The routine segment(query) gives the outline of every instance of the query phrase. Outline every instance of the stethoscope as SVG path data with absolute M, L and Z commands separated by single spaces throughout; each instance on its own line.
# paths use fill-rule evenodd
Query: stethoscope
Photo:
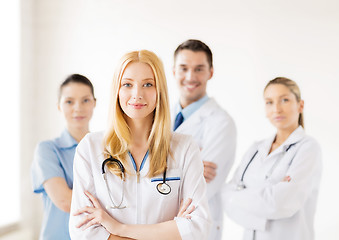
M 106 206 L 106 209 L 123 209 L 127 207 L 122 205 L 124 198 L 124 189 L 125 175 L 125 171 L 124 167 L 120 161 L 116 159 L 115 159 L 111 156 L 102 162 L 102 174 L 105 182 L 106 188 L 110 198 L 112 205 L 113 206 Z M 119 204 L 117 205 L 115 204 L 113 200 L 108 186 L 106 174 L 105 169 L 105 165 L 109 162 L 113 162 L 117 164 L 118 164 L 119 167 L 122 175 L 121 180 L 122 178 L 122 189 L 121 200 Z
M 166 183 L 166 170 L 167 170 L 166 168 L 163 174 L 163 182 L 158 184 L 157 185 L 156 187 L 159 193 L 164 195 L 168 195 L 171 191 L 171 187 Z
M 124 191 L 125 173 L 125 169 L 122 163 L 118 160 L 111 156 L 102 162 L 102 173 L 105 183 L 112 205 L 113 206 L 106 206 L 106 209 L 123 209 L 127 207 L 122 205 L 124 198 Z M 122 175 L 122 191 L 120 203 L 117 206 L 114 202 L 109 189 L 105 170 L 105 165 L 110 162 L 112 162 L 117 163 L 119 167 Z M 163 179 L 162 183 L 157 184 L 156 188 L 159 193 L 164 195 L 168 195 L 171 191 L 171 187 L 166 183 L 166 168 L 163 174 Z
M 238 190 L 242 190 L 246 188 L 246 186 L 243 181 L 244 177 L 245 174 L 249 166 L 257 154 L 258 152 L 258 150 L 257 150 L 252 157 L 248 163 L 244 170 L 241 178 L 239 183 L 237 185 L 236 189 Z M 275 161 L 275 162 L 271 168 L 265 176 L 265 179 L 268 179 L 270 177 L 277 166 L 281 159 L 281 157 L 279 160 Z M 291 144 L 286 148 L 285 152 L 288 152 L 289 149 L 296 144 L 298 142 Z

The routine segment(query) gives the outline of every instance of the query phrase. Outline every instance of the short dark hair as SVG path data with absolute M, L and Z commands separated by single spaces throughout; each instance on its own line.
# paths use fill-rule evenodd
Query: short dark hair
M 213 67 L 213 61 L 212 52 L 208 46 L 206 44 L 199 40 L 193 39 L 189 39 L 182 43 L 178 46 L 174 53 L 174 63 L 176 60 L 176 58 L 179 52 L 183 50 L 190 50 L 194 52 L 200 52 L 200 51 L 205 53 L 210 67 Z
M 61 94 L 63 87 L 71 83 L 80 83 L 85 85 L 89 87 L 93 96 L 94 100 L 95 99 L 94 92 L 94 88 L 90 80 L 86 77 L 82 75 L 78 74 L 73 74 L 69 76 L 60 84 L 58 98 L 60 101 Z

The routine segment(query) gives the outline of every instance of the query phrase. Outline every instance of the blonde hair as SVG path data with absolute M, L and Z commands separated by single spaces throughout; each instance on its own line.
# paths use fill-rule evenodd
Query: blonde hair
M 293 80 L 283 77 L 278 77 L 274 79 L 268 82 L 268 83 L 264 89 L 264 93 L 266 91 L 267 87 L 273 84 L 281 84 L 287 87 L 295 96 L 297 101 L 300 102 L 301 98 L 301 95 L 300 90 L 297 84 Z M 304 129 L 304 117 L 303 113 L 300 113 L 298 121 L 298 124 L 302 126 Z
M 154 73 L 157 96 L 156 106 L 154 112 L 154 118 L 151 130 L 148 138 L 150 165 L 148 176 L 153 177 L 164 172 L 167 165 L 166 161 L 167 157 L 170 152 L 170 142 L 171 138 L 170 119 L 169 105 L 167 85 L 164 69 L 161 61 L 153 52 L 145 50 L 128 52 L 121 58 L 114 73 L 111 91 L 111 98 L 109 110 L 109 118 L 108 129 L 105 134 L 104 141 L 104 145 L 105 153 L 119 160 L 125 167 L 127 164 L 128 147 L 131 142 L 131 135 L 129 127 L 124 117 L 124 113 L 121 109 L 118 96 L 122 77 L 129 63 L 134 62 L 139 62 L 148 64 Z M 115 164 L 107 164 L 108 169 L 113 173 L 121 177 L 121 172 L 119 167 Z

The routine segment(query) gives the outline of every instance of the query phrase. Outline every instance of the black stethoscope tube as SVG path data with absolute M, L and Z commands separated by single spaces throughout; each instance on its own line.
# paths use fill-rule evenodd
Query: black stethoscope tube
M 237 189 L 240 190 L 245 189 L 246 187 L 243 181 L 245 173 L 246 173 L 249 166 L 257 154 L 258 152 L 258 150 L 257 150 L 252 157 L 248 163 L 246 167 L 243 172 L 240 182 L 237 186 Z M 285 152 L 288 152 L 290 148 L 296 144 L 297 144 L 297 142 L 292 144 L 291 144 L 286 148 Z M 276 164 L 273 165 L 276 166 Z M 266 179 L 268 177 L 267 175 Z
M 106 164 L 109 162 L 114 162 L 118 164 L 121 171 L 123 174 L 125 171 L 124 166 L 122 164 L 119 160 L 115 159 L 111 156 L 105 160 L 104 161 L 102 164 L 102 174 L 105 174 L 105 169 L 104 169 Z
M 258 152 L 258 150 L 257 150 L 254 155 L 253 155 L 251 159 L 248 163 L 246 167 L 243 172 L 241 179 L 242 182 L 244 177 L 244 176 L 247 170 L 247 169 L 257 154 Z

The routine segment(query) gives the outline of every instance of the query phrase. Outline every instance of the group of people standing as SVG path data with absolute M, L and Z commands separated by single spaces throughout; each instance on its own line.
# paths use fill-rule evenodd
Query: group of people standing
M 236 129 L 233 119 L 214 99 L 208 96 L 206 90 L 208 82 L 213 76 L 213 61 L 211 49 L 200 40 L 187 40 L 178 46 L 174 54 L 173 74 L 179 87 L 180 99 L 170 111 L 167 84 L 163 66 L 159 58 L 152 52 L 145 50 L 129 52 L 120 59 L 114 74 L 111 88 L 108 125 L 104 132 L 89 133 L 89 124 L 96 102 L 92 84 L 86 77 L 76 74 L 70 76 L 60 85 L 58 107 L 66 121 L 66 128 L 58 139 L 42 142 L 37 146 L 32 167 L 33 188 L 35 193 L 42 193 L 45 211 L 40 239 L 197 239 L 222 240 L 223 217 L 224 213 L 244 228 L 244 239 L 269 240 L 287 239 L 292 240 L 314 240 L 313 224 L 321 173 L 321 152 L 318 142 L 304 133 L 303 112 L 304 104 L 298 87 L 294 81 L 281 77 L 271 80 L 264 89 L 264 100 L 267 117 L 276 129 L 276 133 L 270 138 L 253 144 L 244 156 L 234 175 L 229 182 L 225 182 L 235 159 L 236 141 Z

